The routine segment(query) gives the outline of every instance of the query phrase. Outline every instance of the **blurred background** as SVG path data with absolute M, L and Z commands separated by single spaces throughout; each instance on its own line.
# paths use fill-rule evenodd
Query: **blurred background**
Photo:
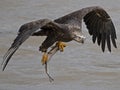
M 48 78 L 44 71 L 44 66 L 41 65 L 41 58 L 42 54 L 38 50 L 41 43 L 46 37 L 30 37 L 19 49 L 13 56 L 10 61 L 5 71 L 3 73 L 0 69 L 0 90 L 119 90 L 120 86 L 120 30 L 120 0 L 0 0 L 0 64 L 2 61 L 3 56 L 7 50 L 10 46 L 17 35 L 20 26 L 25 23 L 35 20 L 46 18 L 54 20 L 55 19 L 85 7 L 92 6 L 100 6 L 104 8 L 108 12 L 112 19 L 116 28 L 117 36 L 117 44 L 118 48 L 116 49 L 112 48 L 112 53 L 108 53 L 107 47 L 105 52 L 103 54 L 100 47 L 92 43 L 91 37 L 88 33 L 86 27 L 83 22 L 83 27 L 82 29 L 86 38 L 85 44 L 80 44 L 74 41 L 67 43 L 67 47 L 66 47 L 64 52 L 61 53 L 59 52 L 54 55 L 48 65 L 50 75 L 54 78 L 54 82 L 50 83 Z

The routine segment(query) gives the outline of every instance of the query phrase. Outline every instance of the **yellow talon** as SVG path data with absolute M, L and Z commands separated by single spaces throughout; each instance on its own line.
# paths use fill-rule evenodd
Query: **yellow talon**
M 48 60 L 48 54 L 46 53 L 44 53 L 42 57 L 41 63 L 42 63 L 43 66 Z
M 61 52 L 63 52 L 64 51 L 64 47 L 66 47 L 66 44 L 60 41 L 56 43 L 56 44 Z

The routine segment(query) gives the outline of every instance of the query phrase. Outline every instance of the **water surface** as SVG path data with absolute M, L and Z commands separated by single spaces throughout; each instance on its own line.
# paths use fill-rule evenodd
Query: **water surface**
M 91 0 L 93 1 L 87 0 L 1 0 L 0 3 L 0 62 L 2 62 L 2 58 L 5 53 L 10 46 L 17 34 L 17 32 L 20 26 L 25 23 L 33 20 L 37 20 L 43 18 L 55 19 L 66 14 L 84 7 L 90 6 L 94 6 L 98 5 L 106 9 L 106 10 L 110 15 L 112 18 L 116 28 L 118 38 L 117 41 L 118 49 L 116 49 L 112 48 L 112 53 L 109 53 L 106 49 L 106 53 L 102 53 L 101 49 L 99 46 L 92 44 L 91 38 L 88 34 L 84 24 L 83 25 L 83 30 L 84 34 L 87 38 L 84 44 L 80 44 L 75 42 L 70 42 L 63 53 L 58 52 L 52 59 L 49 63 L 49 71 L 50 75 L 56 80 L 52 83 L 50 83 L 47 76 L 44 71 L 44 66 L 41 65 L 41 58 L 42 54 L 38 51 L 38 48 L 43 40 L 44 40 L 44 37 L 32 37 L 27 40 L 20 48 L 15 54 L 12 58 L 4 72 L 0 71 L 0 90 L 56 90 L 119 90 L 120 86 L 120 30 L 120 0 Z

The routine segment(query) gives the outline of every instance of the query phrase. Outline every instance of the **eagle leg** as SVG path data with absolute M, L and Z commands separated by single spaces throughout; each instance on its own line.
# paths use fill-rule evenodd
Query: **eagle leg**
M 47 68 L 47 64 L 48 62 L 55 53 L 59 50 L 62 52 L 64 51 L 64 47 L 66 47 L 66 44 L 60 41 L 59 40 L 53 48 L 52 46 L 52 48 L 48 53 L 47 50 L 42 49 L 43 54 L 41 62 L 42 62 L 42 65 L 45 65 L 45 71 L 48 77 L 49 77 L 49 81 L 51 82 L 55 80 L 49 75 Z
M 62 53 L 64 51 L 64 47 L 66 47 L 66 44 L 60 41 L 59 40 L 56 44 L 56 47 L 57 45 L 59 49 Z
M 44 51 L 41 62 L 43 66 L 45 63 L 47 63 L 48 59 L 48 54 L 45 52 Z

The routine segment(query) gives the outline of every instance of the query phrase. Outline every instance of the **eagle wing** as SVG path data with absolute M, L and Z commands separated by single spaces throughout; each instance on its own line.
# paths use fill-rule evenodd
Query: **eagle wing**
M 82 22 L 82 20 L 83 18 L 86 25 L 90 35 L 92 35 L 92 40 L 94 44 L 97 40 L 98 45 L 101 46 L 103 53 L 105 50 L 105 46 L 107 41 L 107 46 L 109 51 L 111 52 L 111 40 L 113 45 L 116 49 L 117 48 L 116 41 L 117 38 L 115 28 L 111 19 L 107 12 L 102 8 L 97 6 L 92 6 L 94 7 L 90 7 L 84 8 L 80 10 L 74 12 L 62 17 L 55 20 L 55 22 L 63 24 L 62 23 L 70 24 L 68 23 L 75 22 L 73 23 L 81 26 Z
M 3 72 L 4 70 L 7 65 L 9 61 L 12 56 L 24 41 L 30 37 L 34 32 L 41 28 L 46 26 L 48 29 L 51 28 L 53 28 L 53 30 L 56 30 L 56 27 L 58 30 L 59 26 L 57 24 L 52 21 L 48 19 L 43 19 L 39 20 L 27 23 L 21 26 L 19 30 L 18 35 L 15 39 L 11 46 L 6 53 L 3 58 L 2 67 Z

